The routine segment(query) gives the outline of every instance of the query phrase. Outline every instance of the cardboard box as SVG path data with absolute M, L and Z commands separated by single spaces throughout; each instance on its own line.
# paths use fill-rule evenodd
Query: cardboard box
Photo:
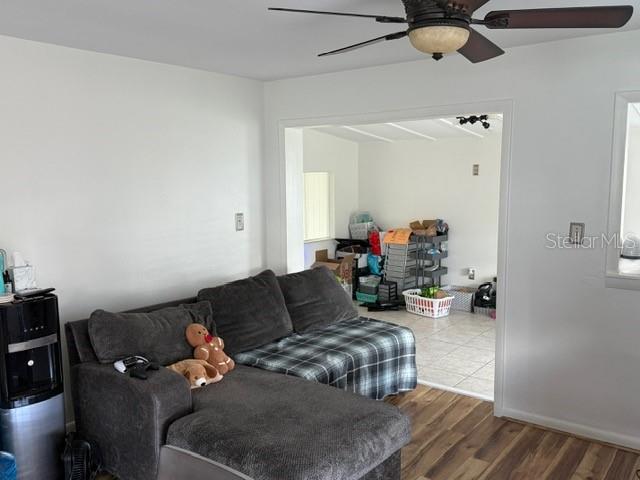
M 412 230 L 408 228 L 398 228 L 400 229 L 391 230 L 387 231 L 384 237 L 384 244 L 389 245 L 406 245 L 409 243 L 412 232 Z
M 423 229 L 429 229 L 432 225 L 436 225 L 438 221 L 436 220 L 424 220 L 423 219 L 422 224 Z
M 315 254 L 316 261 L 312 264 L 311 268 L 325 267 L 334 273 L 347 292 L 352 292 L 354 255 L 348 255 L 340 259 L 330 259 L 328 255 L 328 250 L 325 249 L 316 251 Z

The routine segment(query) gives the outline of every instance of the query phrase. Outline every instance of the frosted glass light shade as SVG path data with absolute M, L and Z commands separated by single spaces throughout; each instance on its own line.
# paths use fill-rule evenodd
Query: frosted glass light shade
M 409 32 L 409 38 L 412 45 L 419 51 L 430 54 L 442 53 L 443 54 L 452 53 L 463 47 L 469 39 L 470 31 L 466 28 L 455 26 L 445 26 L 439 25 L 437 26 L 429 26 L 415 29 Z

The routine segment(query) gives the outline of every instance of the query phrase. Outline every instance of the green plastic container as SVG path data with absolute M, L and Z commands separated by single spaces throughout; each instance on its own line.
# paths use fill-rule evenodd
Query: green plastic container
M 376 303 L 378 299 L 378 295 L 367 294 L 357 291 L 356 294 L 356 299 L 361 302 L 368 303 Z

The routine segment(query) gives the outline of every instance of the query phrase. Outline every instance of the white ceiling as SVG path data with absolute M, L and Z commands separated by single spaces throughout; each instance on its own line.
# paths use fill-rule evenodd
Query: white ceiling
M 406 39 L 371 46 L 361 50 L 332 57 L 318 58 L 315 54 L 400 30 L 399 26 L 379 24 L 367 19 L 271 12 L 266 9 L 270 6 L 404 16 L 402 0 L 3 0 L 0 4 L 0 34 L 67 46 L 260 79 L 275 79 L 351 69 L 420 59 L 425 57 L 410 47 Z M 478 27 L 503 48 L 580 36 L 609 33 L 604 30 L 488 31 Z M 480 18 L 490 10 L 520 8 L 582 6 L 628 3 L 640 10 L 640 0 L 492 0 L 475 15 Z M 640 29 L 640 14 L 636 14 L 626 29 Z
M 385 142 L 384 143 L 409 140 L 425 140 L 427 136 L 433 141 L 454 138 L 484 138 L 495 135 L 500 135 L 502 131 L 502 117 L 491 113 L 489 122 L 492 126 L 487 130 L 477 123 L 473 125 L 467 124 L 461 129 L 457 118 L 417 120 L 390 123 L 346 126 L 340 125 L 333 125 L 310 127 L 314 130 L 340 138 L 359 143 Z

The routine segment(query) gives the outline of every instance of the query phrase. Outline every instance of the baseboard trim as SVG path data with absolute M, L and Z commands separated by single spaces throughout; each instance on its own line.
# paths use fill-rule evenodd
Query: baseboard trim
M 640 451 L 640 440 L 639 438 L 600 429 L 550 417 L 524 412 L 516 409 L 506 408 L 501 408 L 500 417 L 505 417 L 546 428 L 555 430 L 573 435 L 589 440 L 594 440 L 629 449 L 636 451 Z
M 640 438 L 600 429 L 550 417 L 529 413 L 515 409 L 502 407 L 504 408 L 494 408 L 494 416 L 502 418 L 507 418 L 544 428 L 553 430 L 589 440 L 599 441 L 614 446 L 632 450 L 635 452 L 640 452 Z M 430 387 L 480 399 L 493 402 L 493 399 L 488 397 L 452 387 L 422 380 L 418 380 L 418 384 L 424 385 Z

